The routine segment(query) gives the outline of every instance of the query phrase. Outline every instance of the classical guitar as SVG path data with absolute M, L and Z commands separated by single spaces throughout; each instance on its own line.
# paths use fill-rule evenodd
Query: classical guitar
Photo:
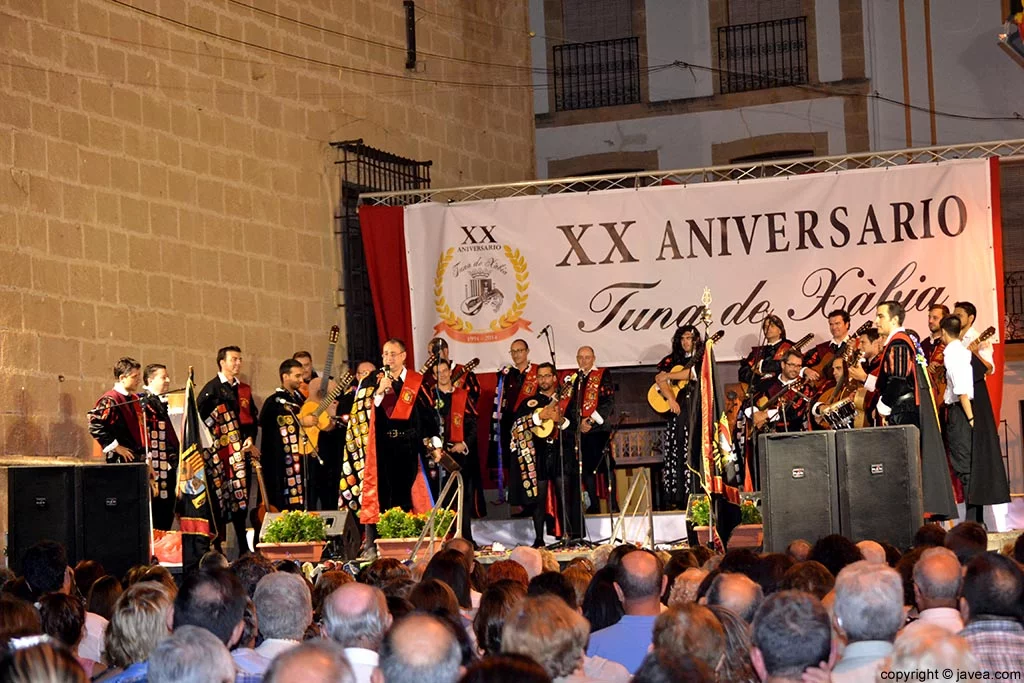
M 262 467 L 258 459 L 253 459 L 252 464 L 253 470 L 257 480 L 260 496 L 260 504 L 250 511 L 250 522 L 258 535 L 262 526 L 263 521 L 267 512 L 277 513 L 279 511 L 269 503 L 262 473 Z
M 531 430 L 535 435 L 542 438 L 546 438 L 552 434 L 555 428 L 555 421 L 551 419 L 540 419 L 540 413 L 545 409 L 542 407 L 534 410 L 533 415 L 537 417 L 541 424 L 532 423 Z M 555 397 L 555 402 L 559 403 L 568 397 L 572 390 L 578 373 L 573 373 L 564 378 L 562 386 L 559 389 Z
M 810 367 L 816 371 L 821 377 L 831 379 L 831 364 L 838 356 L 832 351 L 830 346 L 830 350 L 826 352 L 818 362 Z M 868 321 L 863 324 L 851 335 L 844 351 L 844 358 L 851 348 L 856 347 L 860 336 L 873 326 L 872 321 Z
M 468 374 L 474 370 L 480 363 L 480 358 L 474 358 L 451 374 L 451 381 L 454 388 L 459 388 L 462 382 Z
M 306 416 L 314 416 L 315 422 L 313 426 L 303 427 L 304 433 L 309 438 L 302 441 L 304 452 L 308 453 L 318 446 L 319 433 L 330 426 L 332 418 L 327 409 L 334 403 L 349 386 L 354 378 L 351 372 L 346 370 L 337 382 L 332 382 L 331 387 L 325 396 L 318 401 L 311 399 L 305 402 L 299 410 L 299 422 Z
M 814 337 L 813 333 L 807 333 L 804 337 L 800 338 L 797 342 L 787 347 L 782 347 L 778 350 L 773 358 L 782 359 L 781 354 L 783 355 L 791 350 L 801 352 L 802 347 L 811 341 Z M 741 391 L 741 395 L 748 397 L 750 388 L 747 383 L 740 383 Z M 755 377 L 754 382 L 755 386 L 763 376 L 760 370 L 755 365 L 754 370 Z M 763 361 L 769 359 L 765 358 L 758 362 L 763 364 Z
M 980 335 L 967 346 L 968 350 L 973 353 L 979 349 L 982 344 L 995 335 L 996 331 L 994 327 L 990 326 L 983 331 Z
M 799 377 L 789 384 L 782 387 L 773 394 L 767 397 L 763 397 L 757 402 L 756 411 L 767 411 L 771 409 L 790 392 L 799 392 L 805 384 L 804 378 Z M 761 433 L 772 433 L 776 427 L 770 423 L 766 423 L 760 430 Z M 748 438 L 751 436 L 755 428 L 752 418 L 748 424 Z
M 662 392 L 661 387 L 655 382 L 650 388 L 647 395 L 648 402 L 652 409 L 661 414 L 669 413 L 669 399 Z M 679 392 L 689 383 L 690 378 L 675 380 L 669 380 L 666 389 L 670 392 L 673 399 L 677 397 Z M 719 330 L 710 337 L 708 341 L 716 343 L 724 337 L 724 330 Z M 673 373 L 679 372 L 685 369 L 682 365 L 674 365 L 668 372 Z
M 324 368 L 320 376 L 311 380 L 308 386 L 308 393 L 307 398 L 315 400 L 319 400 L 326 392 L 331 390 L 333 382 L 329 379 L 333 368 L 335 349 L 339 338 L 340 330 L 339 326 L 333 325 L 330 330 L 328 336 L 328 344 L 325 359 Z

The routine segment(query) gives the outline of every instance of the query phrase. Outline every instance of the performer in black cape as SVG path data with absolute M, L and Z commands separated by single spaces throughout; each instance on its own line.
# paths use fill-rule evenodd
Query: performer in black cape
M 143 405 L 148 433 L 147 438 L 149 449 L 147 460 L 151 469 L 151 502 L 153 529 L 168 531 L 173 525 L 175 514 L 177 473 L 180 447 L 178 437 L 171 423 L 165 394 L 170 388 L 170 380 L 165 366 L 161 364 L 148 364 L 144 370 L 145 391 Z
M 662 509 L 685 509 L 690 494 L 697 492 L 692 481 L 694 477 L 690 466 L 699 472 L 699 458 L 695 457 L 691 463 L 692 443 L 700 413 L 700 393 L 698 389 L 700 369 L 704 351 L 704 345 L 699 331 L 693 325 L 684 325 L 675 331 L 672 338 L 671 353 L 659 362 L 655 381 L 669 400 L 665 438 L 666 453 L 659 480 L 661 492 L 660 501 Z M 672 399 L 668 383 L 682 380 L 688 381 Z M 680 366 L 681 370 L 671 371 Z M 696 434 L 698 445 L 700 436 Z
M 131 357 L 122 357 L 113 367 L 114 385 L 98 399 L 96 405 L 89 413 L 89 432 L 103 450 L 107 463 L 136 462 L 145 457 L 142 409 L 136 393 L 142 386 L 140 364 Z
M 294 359 L 286 359 L 279 367 L 280 386 L 265 400 L 260 416 L 261 438 L 261 461 L 267 493 L 268 503 L 283 511 L 304 509 L 305 504 L 307 459 L 315 456 L 302 456 L 306 447 L 299 416 L 304 399 L 300 391 L 303 379 L 301 363 Z M 312 416 L 306 416 L 307 427 L 312 424 Z

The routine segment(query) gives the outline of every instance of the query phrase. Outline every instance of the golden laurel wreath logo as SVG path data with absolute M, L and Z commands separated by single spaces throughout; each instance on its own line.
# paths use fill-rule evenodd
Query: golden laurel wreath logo
M 513 269 L 516 280 L 516 293 L 511 306 L 488 326 L 495 332 L 519 327 L 519 322 L 525 310 L 528 298 L 529 274 L 526 260 L 518 250 L 505 244 L 503 251 Z M 474 330 L 472 323 L 459 317 L 450 307 L 444 294 L 444 277 L 455 252 L 455 247 L 450 247 L 439 258 L 434 281 L 435 310 L 443 324 L 453 332 L 469 333 Z

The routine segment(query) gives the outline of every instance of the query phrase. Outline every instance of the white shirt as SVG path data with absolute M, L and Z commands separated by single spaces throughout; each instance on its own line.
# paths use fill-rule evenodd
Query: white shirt
M 373 670 L 379 665 L 379 656 L 377 652 L 368 649 L 360 648 L 345 648 L 344 652 L 354 672 L 356 683 L 370 683 Z
M 944 397 L 944 403 L 948 405 L 959 402 L 959 396 L 967 395 L 970 400 L 974 400 L 974 381 L 971 360 L 972 355 L 960 340 L 952 340 L 944 349 L 944 364 L 946 375 L 946 385 Z
M 892 643 L 881 641 L 860 641 L 848 644 L 841 658 L 832 671 L 831 677 L 832 683 L 874 683 L 876 679 L 876 674 L 883 661 L 892 651 L 893 647 Z
M 232 386 L 237 386 L 240 382 L 237 377 L 230 380 L 221 372 L 218 372 L 218 378 L 222 383 L 226 383 Z
M 375 393 L 373 398 L 375 407 L 379 407 L 384 398 L 384 394 Z M 407 375 L 407 370 L 404 366 L 398 378 L 404 383 Z
M 937 626 L 953 634 L 959 633 L 964 626 L 960 612 L 956 609 L 939 607 L 927 609 L 921 612 L 918 619 L 908 624 L 902 629 L 897 637 L 897 642 L 907 634 L 911 634 L 925 624 Z
M 90 612 L 85 612 L 84 635 L 78 646 L 78 655 L 83 658 L 98 662 L 102 661 L 102 656 L 105 631 L 108 625 L 108 620 L 97 614 Z
M 991 340 L 987 340 L 980 344 L 977 350 L 978 355 L 989 365 L 993 367 L 993 370 L 987 370 L 987 375 L 994 371 L 994 353 Z M 965 347 L 969 346 L 971 342 L 978 338 L 981 334 L 972 326 L 962 335 L 962 342 Z

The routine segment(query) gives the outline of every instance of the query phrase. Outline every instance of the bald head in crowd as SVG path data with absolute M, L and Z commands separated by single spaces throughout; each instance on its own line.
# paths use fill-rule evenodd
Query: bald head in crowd
M 307 641 L 279 655 L 275 658 L 264 679 L 264 683 L 356 683 L 356 678 L 341 647 L 333 642 L 322 641 Z
M 711 606 L 721 606 L 733 612 L 746 622 L 751 623 L 755 613 L 764 600 L 763 590 L 759 585 L 744 574 L 732 573 L 723 573 L 714 578 L 709 588 L 706 598 L 706 605 Z
M 455 636 L 447 626 L 435 617 L 422 613 L 414 613 L 395 623 L 386 636 L 381 647 L 379 667 L 373 672 L 372 683 L 454 683 L 461 676 L 461 650 Z
M 884 548 L 877 542 L 869 540 L 865 540 L 857 543 L 857 547 L 861 552 L 864 559 L 870 563 L 875 564 L 886 564 L 886 557 Z
M 342 585 L 325 599 L 323 609 L 323 624 L 326 636 L 344 648 L 361 648 L 374 651 L 379 650 L 384 636 L 392 622 L 392 617 L 388 610 L 386 598 L 381 590 L 372 586 L 355 582 Z
M 791 542 L 787 547 L 786 554 L 791 557 L 797 562 L 803 562 L 808 560 L 812 549 L 812 544 L 804 539 L 798 539 Z
M 646 614 L 652 607 L 660 610 L 660 597 L 663 593 L 667 582 L 660 560 L 651 552 L 644 550 L 638 550 L 629 553 L 622 557 L 616 576 L 615 586 L 622 602 L 626 614 Z
M 957 608 L 962 579 L 961 567 L 955 553 L 945 548 L 936 547 L 926 550 L 914 566 L 913 575 L 915 598 L 919 611 L 938 607 Z

